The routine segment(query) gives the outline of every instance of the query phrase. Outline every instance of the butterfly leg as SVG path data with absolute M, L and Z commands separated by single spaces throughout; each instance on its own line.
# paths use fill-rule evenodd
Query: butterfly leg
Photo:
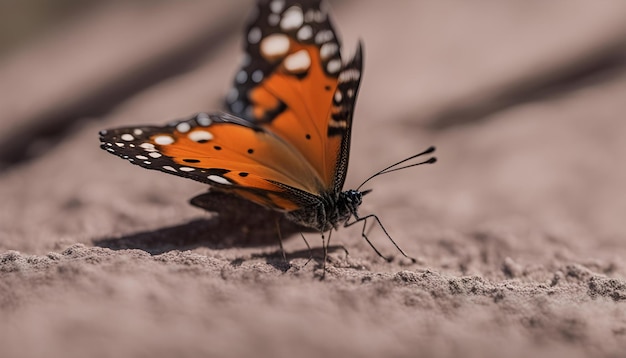
M 348 227 L 362 221 L 364 223 L 361 235 L 377 254 L 382 258 L 389 262 L 391 261 L 390 259 L 381 254 L 379 250 L 375 247 L 369 239 L 366 233 L 366 229 L 367 219 L 371 218 L 374 219 L 387 237 L 392 243 L 399 252 L 405 257 L 409 259 L 414 263 L 418 261 L 417 260 L 407 255 L 397 244 L 392 238 L 389 234 L 386 229 L 382 224 L 379 218 L 374 214 L 370 214 L 362 218 L 356 215 L 355 216 L 355 220 L 352 222 L 346 222 L 343 227 Z
M 355 221 L 351 222 L 346 222 L 343 227 L 348 227 L 353 225 L 362 221 L 364 223 L 361 235 L 375 252 L 376 252 L 378 256 L 389 262 L 392 260 L 388 258 L 383 255 L 373 244 L 369 239 L 365 232 L 366 230 L 367 219 L 368 217 L 361 218 L 355 217 Z
M 301 267 L 305 267 L 313 258 L 313 252 L 310 245 L 309 244 L 302 232 L 300 232 L 300 234 L 308 249 L 309 253 L 309 257 L 305 264 Z
M 324 233 L 325 232 L 321 232 L 322 243 L 323 253 L 323 259 L 322 268 L 323 270 L 322 275 L 320 279 L 322 280 L 325 278 L 326 270 L 326 262 L 328 253 L 328 249 L 325 238 Z
M 283 259 L 285 263 L 285 264 L 289 265 L 288 261 L 287 260 L 286 253 L 284 249 L 282 237 L 280 229 L 279 219 L 277 217 L 275 220 L 277 235 Z
M 348 255 L 349 257 L 349 253 L 347 249 L 344 245 L 340 243 L 337 247 L 341 248 L 344 252 L 347 258 Z M 329 232 L 329 237 L 327 241 L 327 247 L 330 248 L 330 239 L 331 235 L 330 235 L 332 232 L 332 228 Z

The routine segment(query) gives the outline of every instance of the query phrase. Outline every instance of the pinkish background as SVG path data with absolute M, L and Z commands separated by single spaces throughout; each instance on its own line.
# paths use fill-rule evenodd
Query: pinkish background
M 376 190 L 366 197 L 361 213 L 377 213 L 402 248 L 419 259 L 416 265 L 401 259 L 379 231 L 371 232 L 377 247 L 397 260 L 385 264 L 360 237 L 359 227 L 341 230 L 333 235 L 333 242 L 350 250 L 331 249 L 326 280 L 320 282 L 320 235 L 306 234 L 316 259 L 305 266 L 309 253 L 298 234 L 284 243 L 293 267 L 284 266 L 275 241 L 262 224 L 262 213 L 248 213 L 251 222 L 234 224 L 187 205 L 186 200 L 206 190 L 201 184 L 135 167 L 100 150 L 97 130 L 122 125 L 160 123 L 197 112 L 219 109 L 240 56 L 241 32 L 252 1 L 60 1 L 55 5 L 38 0 L 0 4 L 0 357 L 358 356 L 365 357 L 621 357 L 626 351 L 626 165 L 626 1 L 539 1 L 330 1 L 337 27 L 350 54 L 359 38 L 365 42 L 365 73 L 355 119 L 348 187 L 354 187 L 374 171 L 430 145 L 437 145 L 439 164 L 380 177 L 368 185 Z

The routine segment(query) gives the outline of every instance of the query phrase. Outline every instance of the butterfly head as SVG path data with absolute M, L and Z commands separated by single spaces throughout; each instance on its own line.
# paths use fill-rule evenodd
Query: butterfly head
M 346 214 L 352 215 L 356 214 L 358 208 L 362 203 L 363 196 L 372 190 L 368 190 L 363 192 L 356 190 L 348 190 L 340 193 L 338 203 L 339 209 Z

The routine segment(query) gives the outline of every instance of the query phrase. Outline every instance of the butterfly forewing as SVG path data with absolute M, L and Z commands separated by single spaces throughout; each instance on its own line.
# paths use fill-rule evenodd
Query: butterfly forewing
M 263 0 L 258 3 L 257 9 L 244 34 L 246 55 L 240 71 L 236 74 L 233 89 L 227 97 L 227 105 L 233 113 L 267 128 L 296 148 L 315 170 L 318 177 L 324 184 L 324 192 L 336 191 L 338 175 L 341 188 L 345 174 L 351 114 L 338 121 L 333 99 L 345 94 L 337 91 L 345 66 L 341 62 L 340 43 L 321 0 L 300 1 Z M 352 92 L 356 95 L 358 84 L 354 84 Z M 345 101 L 341 99 L 337 103 L 341 105 Z M 343 110 L 353 107 L 342 106 Z
M 291 192 L 317 192 L 322 184 L 318 181 L 312 168 L 291 146 L 260 127 L 236 117 L 225 114 L 207 114 L 201 113 L 187 120 L 178 121 L 162 127 L 154 126 L 120 128 L 100 132 L 102 148 L 131 162 L 148 169 L 153 169 L 188 178 L 215 186 L 225 191 L 231 191 L 263 205 L 276 209 L 290 211 L 302 205 Z

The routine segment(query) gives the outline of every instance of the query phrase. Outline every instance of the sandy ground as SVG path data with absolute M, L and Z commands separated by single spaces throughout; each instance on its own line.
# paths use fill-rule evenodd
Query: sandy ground
M 330 2 L 347 51 L 359 37 L 365 41 L 365 75 L 355 121 L 348 187 L 354 187 L 377 169 L 434 144 L 440 162 L 373 180 L 361 213 L 377 213 L 400 246 L 419 260 L 415 264 L 401 257 L 378 230 L 371 233 L 377 248 L 395 259 L 389 264 L 378 257 L 360 237 L 359 227 L 333 233 L 325 280 L 320 281 L 322 252 L 319 234 L 306 233 L 314 257 L 296 233 L 284 243 L 290 265 L 283 263 L 267 212 L 227 198 L 214 198 L 226 211 L 219 217 L 185 203 L 207 189 L 198 183 L 132 166 L 98 149 L 97 130 L 122 125 L 163 122 L 199 111 L 218 109 L 236 68 L 247 0 L 217 5 L 212 2 L 107 2 L 0 58 L 0 162 L 0 357 L 358 356 L 363 357 L 622 357 L 626 351 L 626 195 L 626 120 L 626 65 L 623 46 L 626 41 L 626 5 L 620 1 L 598 3 L 585 1 L 444 3 L 406 0 L 385 8 L 379 1 Z M 285 234 L 298 231 L 284 223 Z

